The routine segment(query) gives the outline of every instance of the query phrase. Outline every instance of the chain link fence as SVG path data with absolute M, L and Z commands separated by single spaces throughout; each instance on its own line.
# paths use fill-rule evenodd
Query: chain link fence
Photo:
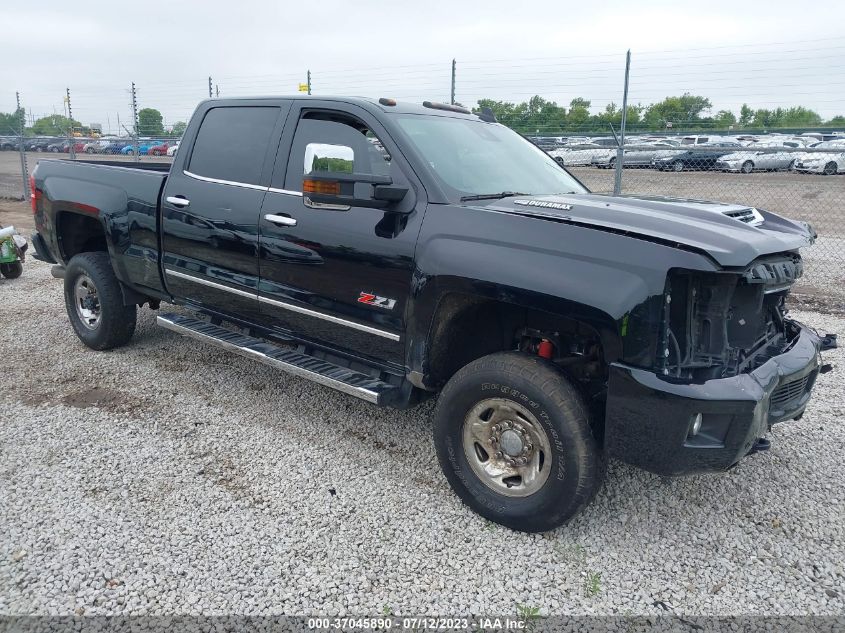
M 638 196 L 667 196 L 736 204 L 740 215 L 763 209 L 811 223 L 819 235 L 816 245 L 805 252 L 806 272 L 796 294 L 839 310 L 845 302 L 845 120 L 837 116 L 826 125 L 769 129 L 750 117 L 743 103 L 740 119 L 721 111 L 708 118 L 681 111 L 655 119 L 651 107 L 641 104 L 652 94 L 642 88 L 658 68 L 646 62 L 640 76 L 636 60 L 631 71 L 632 97 L 641 100 L 637 106 L 617 107 L 615 102 L 628 93 L 622 83 L 624 63 L 619 57 L 597 61 L 599 70 L 587 78 L 572 60 L 556 61 L 527 78 L 517 62 L 492 61 L 368 69 L 366 83 L 359 70 L 332 70 L 275 77 L 200 78 L 192 84 L 176 83 L 145 86 L 128 83 L 111 91 L 66 89 L 62 95 L 63 114 L 39 115 L 18 107 L 18 123 L 0 129 L 0 198 L 21 199 L 28 197 L 27 174 L 38 160 L 54 158 L 135 162 L 171 161 L 192 110 L 200 99 L 251 94 L 367 94 L 413 101 L 440 100 L 476 107 L 492 107 L 500 121 L 529 137 L 594 192 Z M 576 96 L 565 107 L 536 95 L 551 90 L 586 90 L 601 71 L 615 79 L 618 90 L 591 101 Z M 55 124 L 49 134 L 39 133 L 34 124 L 51 118 Z M 752 59 L 749 72 L 765 75 L 766 65 Z M 679 103 L 694 106 L 696 98 L 685 92 Z M 772 115 L 794 111 L 779 107 L 760 111 Z M 494 90 L 506 100 L 495 101 L 482 96 Z M 745 100 L 746 88 L 735 86 L 735 98 Z M 714 80 L 701 70 L 701 83 L 711 87 Z M 693 60 L 684 66 L 689 77 L 696 70 Z M 737 77 L 729 74 L 718 81 L 733 82 Z M 628 116 L 624 130 L 621 122 L 623 109 Z M 671 75 L 671 68 L 660 68 L 662 76 Z M 801 93 L 812 103 L 814 92 Z M 80 121 L 101 121 L 84 125 Z

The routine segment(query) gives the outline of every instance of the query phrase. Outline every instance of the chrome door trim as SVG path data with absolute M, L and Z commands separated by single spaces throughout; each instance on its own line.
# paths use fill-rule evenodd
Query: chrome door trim
M 199 284 L 253 299 L 257 299 L 257 292 L 249 292 L 227 286 L 198 277 L 167 268 L 165 268 L 165 273 L 168 275 L 187 280 Z
M 383 337 L 393 341 L 400 341 L 401 335 L 370 326 L 351 321 L 295 305 L 273 299 L 254 293 L 244 291 L 198 277 L 167 268 L 165 268 L 165 274 L 220 290 L 257 300 L 262 303 L 323 320 L 371 334 Z
M 302 192 L 271 187 L 269 187 L 268 190 L 270 192 L 302 197 Z
M 344 319 L 306 308 L 269 298 L 259 294 L 258 298 L 259 302 L 308 316 L 317 318 L 364 332 L 379 336 L 395 341 L 399 341 L 401 337 L 397 334 L 366 325 Z
M 239 182 L 235 181 L 230 181 L 208 177 L 198 175 L 188 171 L 189 170 L 183 170 L 183 174 L 194 179 L 206 182 L 227 185 L 263 191 L 267 191 L 268 187 L 265 186 Z

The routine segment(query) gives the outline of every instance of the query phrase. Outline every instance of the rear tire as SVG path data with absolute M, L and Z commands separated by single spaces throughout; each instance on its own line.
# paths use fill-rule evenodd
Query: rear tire
M 64 286 L 66 309 L 72 326 L 77 335 L 86 346 L 96 350 L 107 350 L 121 346 L 129 342 L 135 330 L 137 309 L 135 305 L 124 306 L 120 284 L 113 271 L 108 253 L 104 252 L 86 252 L 74 256 L 70 261 L 65 271 Z
M 592 434 L 586 407 L 579 393 L 552 364 L 539 358 L 515 352 L 504 352 L 486 356 L 465 366 L 450 379 L 440 396 L 434 414 L 434 441 L 441 467 L 452 488 L 465 504 L 483 517 L 512 529 L 527 532 L 541 532 L 556 528 L 578 513 L 594 496 L 601 486 L 604 472 L 603 456 Z
M 23 267 L 21 262 L 12 262 L 10 263 L 0 264 L 0 273 L 4 277 L 8 279 L 14 279 L 20 277 L 23 271 Z

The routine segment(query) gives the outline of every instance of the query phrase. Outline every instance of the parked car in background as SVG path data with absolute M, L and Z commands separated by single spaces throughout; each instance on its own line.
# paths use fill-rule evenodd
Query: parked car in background
M 548 152 L 550 156 L 561 165 L 570 166 L 583 166 L 592 164 L 592 159 L 598 155 L 610 155 L 615 154 L 615 150 L 612 150 L 605 146 L 592 143 L 581 144 L 570 147 L 565 147 Z
M 148 139 L 139 141 L 138 150 L 139 155 L 147 155 L 150 149 L 158 144 L 159 142 Z M 121 149 L 120 153 L 124 155 L 134 155 L 135 151 L 135 147 L 134 143 L 127 144 Z
M 54 153 L 70 153 L 71 144 L 68 140 L 63 141 L 52 143 L 47 146 L 47 151 Z M 84 151 L 85 141 L 74 141 L 73 144 L 74 151 L 77 153 L 81 153 Z
M 703 144 L 700 149 L 680 151 L 671 150 L 658 152 L 652 161 L 652 167 L 661 170 L 670 170 L 678 172 L 686 170 L 707 170 L 714 169 L 717 161 L 721 157 L 734 151 L 742 146 L 737 142 L 721 142 L 712 144 Z
M 0 151 L 17 151 L 20 147 L 18 139 L 13 137 L 6 138 L 0 139 Z
M 53 143 L 53 139 L 45 138 L 38 138 L 36 139 L 30 139 L 25 142 L 25 150 L 35 152 L 42 152 L 46 151 L 50 144 Z
M 121 140 L 109 139 L 101 141 L 99 149 L 99 154 L 112 155 L 119 154 L 124 147 L 126 147 L 126 140 Z
M 795 169 L 797 171 L 807 173 L 818 173 L 826 175 L 834 175 L 838 173 L 845 173 L 845 139 L 824 141 L 813 145 L 808 152 L 802 153 L 796 156 Z M 817 152 L 813 152 L 817 149 L 841 149 L 842 153 Z
M 152 145 L 148 149 L 147 154 L 154 156 L 166 156 L 168 150 L 171 146 L 172 142 L 168 141 Z
M 650 167 L 653 159 L 659 151 L 669 150 L 679 147 L 679 142 L 666 140 L 654 142 L 634 139 L 630 144 L 636 148 L 625 147 L 623 154 L 623 166 Z M 593 156 L 592 164 L 597 167 L 612 168 L 616 166 L 617 152 L 614 148 L 603 153 L 597 153 Z
M 180 145 L 180 141 L 176 141 L 175 144 L 169 146 L 166 153 L 167 156 L 171 157 L 175 156 L 178 149 Z
M 91 141 L 84 144 L 82 151 L 87 154 L 94 154 L 99 153 L 100 146 L 98 141 L 94 140 L 96 141 Z
M 781 142 L 755 143 L 742 151 L 724 155 L 716 161 L 715 169 L 730 172 L 750 173 L 756 171 L 791 170 L 795 165 L 798 154 L 787 150 L 803 147 L 798 142 L 792 141 Z

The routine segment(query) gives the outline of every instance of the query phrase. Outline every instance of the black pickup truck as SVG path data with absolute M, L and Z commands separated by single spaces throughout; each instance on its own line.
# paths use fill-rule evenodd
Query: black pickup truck
M 41 159 L 33 174 L 34 243 L 40 258 L 53 264 L 64 282 L 67 313 L 78 338 L 97 351 L 121 346 L 132 338 L 138 307 L 177 303 L 183 310 L 158 316 L 159 325 L 380 405 L 407 407 L 438 393 L 432 431 L 441 468 L 459 497 L 482 516 L 519 530 L 542 531 L 560 525 L 587 504 L 600 486 L 608 455 L 663 475 L 724 470 L 768 444 L 763 437 L 773 424 L 802 416 L 821 365 L 819 336 L 787 315 L 784 299 L 803 269 L 799 249 L 814 242 L 812 227 L 756 208 L 673 198 L 594 195 L 539 148 L 485 114 L 437 103 L 400 104 L 391 99 L 281 97 L 206 100 L 196 110 L 172 165 Z

